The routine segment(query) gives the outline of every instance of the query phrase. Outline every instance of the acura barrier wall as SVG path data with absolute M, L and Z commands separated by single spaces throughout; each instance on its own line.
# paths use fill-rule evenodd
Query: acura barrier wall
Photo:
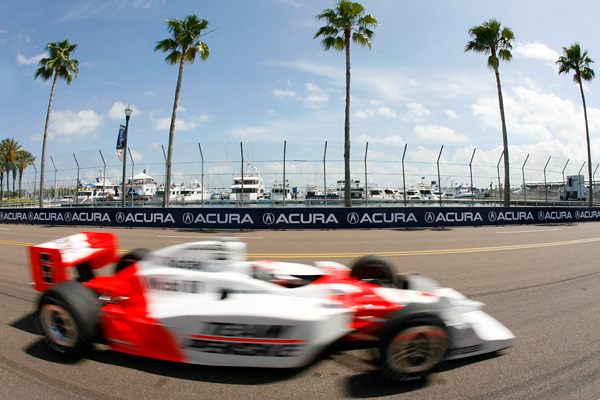
M 9 224 L 19 224 L 65 226 L 190 229 L 199 230 L 311 230 L 334 229 L 393 229 L 474 226 L 568 223 L 600 221 L 600 208 L 574 207 L 433 207 L 323 208 L 272 208 L 258 209 L 236 208 L 148 208 L 130 209 L 116 208 L 4 209 L 0 212 L 0 223 Z

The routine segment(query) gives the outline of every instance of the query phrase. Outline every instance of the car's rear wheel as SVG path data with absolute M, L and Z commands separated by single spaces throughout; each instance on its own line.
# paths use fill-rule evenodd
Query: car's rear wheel
M 40 329 L 46 343 L 55 351 L 73 357 L 81 357 L 90 351 L 94 342 L 100 338 L 100 328 L 98 298 L 97 294 L 92 290 L 75 281 L 69 281 L 55 286 L 42 295 L 38 308 L 38 318 Z
M 389 263 L 377 256 L 370 255 L 361 258 L 357 260 L 351 269 L 351 276 L 359 280 L 379 285 L 380 286 L 393 286 L 393 277 Z
M 386 377 L 398 381 L 403 381 L 419 379 L 430 373 L 443 359 L 448 349 L 449 341 L 448 334 L 443 323 L 437 316 L 424 314 L 396 320 L 390 320 L 383 330 L 381 342 L 381 371 Z
M 137 248 L 124 255 L 121 259 L 117 264 L 115 268 L 115 273 L 116 273 L 137 262 L 145 258 L 151 250 L 144 248 Z

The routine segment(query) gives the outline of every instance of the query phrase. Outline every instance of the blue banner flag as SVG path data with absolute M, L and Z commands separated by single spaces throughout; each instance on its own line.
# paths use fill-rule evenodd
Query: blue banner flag
M 125 133 L 126 127 L 122 125 L 120 125 L 119 132 L 117 140 L 116 149 L 119 150 L 124 148 Z
M 116 149 L 116 154 L 118 158 L 122 161 L 123 160 L 123 156 L 125 144 L 125 141 L 126 127 L 122 125 L 120 125 L 119 132 L 117 140 Z

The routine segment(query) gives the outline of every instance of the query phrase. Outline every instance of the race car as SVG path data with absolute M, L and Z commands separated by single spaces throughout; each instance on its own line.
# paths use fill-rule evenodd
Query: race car
M 37 306 L 39 325 L 45 341 L 53 350 L 71 357 L 84 357 L 93 347 L 94 343 L 105 343 L 114 351 L 172 361 L 207 365 L 279 368 L 293 368 L 309 365 L 330 345 L 341 342 L 360 342 L 378 350 L 380 369 L 385 376 L 398 381 L 405 381 L 424 377 L 443 361 L 501 351 L 511 346 L 515 336 L 510 330 L 481 310 L 483 303 L 468 299 L 453 289 L 440 287 L 436 282 L 421 275 L 395 274 L 385 260 L 374 256 L 362 257 L 350 268 L 336 262 L 324 261 L 309 265 L 268 260 L 246 260 L 246 243 L 230 238 L 180 244 L 153 251 L 137 249 L 122 256 L 118 255 L 118 237 L 112 233 L 85 232 L 30 247 L 30 262 L 34 288 L 42 293 Z M 97 269 L 114 263 L 114 272 L 97 276 Z

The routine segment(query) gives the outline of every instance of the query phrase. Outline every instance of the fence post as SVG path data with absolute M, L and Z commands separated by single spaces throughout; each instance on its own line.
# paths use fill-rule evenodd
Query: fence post
M 438 185 L 438 189 L 439 203 L 441 207 L 442 205 L 441 186 L 440 164 L 440 160 L 444 146 L 442 145 L 438 156 L 436 164 L 437 164 Z
M 131 161 L 132 165 L 132 174 L 131 172 L 132 180 L 132 192 L 131 207 L 134 207 L 134 195 L 133 186 L 134 174 L 134 170 L 135 166 L 133 157 L 131 151 L 131 147 L 130 147 L 127 149 L 130 156 Z M 126 157 L 126 155 L 123 156 Z
M 567 159 L 567 161 L 564 166 L 562 172 L 563 181 L 563 185 L 562 192 L 563 190 L 562 198 L 563 196 L 562 200 L 564 201 L 568 200 L 566 198 L 566 182 L 564 173 L 567 166 L 569 162 L 569 159 Z
M 55 176 L 54 183 L 53 198 L 55 202 L 56 200 L 56 192 L 57 186 L 56 188 L 57 182 L 57 169 L 53 159 L 51 155 L 50 158 L 55 170 Z
M 204 159 L 203 154 L 200 143 L 198 143 L 198 146 L 201 158 L 201 185 L 202 193 L 201 191 L 202 199 L 201 204 L 203 209 L 205 205 L 205 199 L 204 199 L 206 191 L 204 184 Z
M 472 163 L 475 155 L 476 149 L 475 147 L 469 164 L 470 176 L 470 189 L 472 194 L 471 199 L 471 205 L 473 205 L 473 198 L 474 194 L 473 187 L 473 182 Z
M 283 159 L 283 183 L 282 181 L 283 189 L 283 200 L 282 207 L 285 208 L 285 203 L 287 194 L 286 175 L 286 148 L 287 142 L 288 141 L 284 140 Z
M 323 171 L 324 189 L 325 203 L 325 207 L 327 207 L 328 201 L 327 185 L 326 170 L 326 161 L 327 145 L 328 141 L 325 141 L 324 149 L 323 164 Z
M 106 187 L 106 163 L 102 153 L 100 149 L 99 152 L 103 162 L 104 167 L 103 171 L 103 175 L 102 180 L 103 178 L 102 184 L 103 190 L 105 194 L 107 194 Z
M 525 172 L 525 166 L 527 162 L 530 155 L 531 154 L 528 154 L 523 164 L 522 169 L 523 185 L 524 199 L 525 207 L 527 202 L 526 195 L 526 184 L 525 175 L 524 170 Z
M 367 165 L 367 158 L 368 146 L 368 142 L 366 142 L 365 152 L 364 159 L 365 180 L 365 204 L 368 208 L 368 197 L 369 199 L 368 184 Z
M 78 196 L 80 169 L 77 158 L 76 157 L 74 152 L 73 154 L 77 167 L 77 179 L 75 187 L 75 193 L 74 197 L 75 201 L 75 206 L 77 206 L 78 202 Z
M 36 168 L 34 163 L 30 164 L 33 166 L 35 172 L 34 179 L 34 186 L 33 190 L 34 206 L 35 204 L 35 194 L 37 187 L 37 168 Z
M 546 177 L 546 170 L 549 163 L 551 159 L 551 156 L 550 156 L 544 168 L 544 172 L 543 170 L 544 176 L 545 195 L 546 206 L 547 206 L 548 200 L 548 187 Z
M 593 183 L 595 180 L 595 175 L 597 170 L 600 165 L 600 164 L 597 164 L 597 165 L 592 176 L 592 182 L 590 184 L 592 189 L 592 193 L 594 193 L 594 188 Z M 593 199 L 597 198 L 595 197 L 597 196 L 593 196 Z
M 166 203 L 164 202 L 168 201 L 165 196 L 169 196 L 170 194 L 170 188 L 166 188 L 166 184 L 167 166 L 167 156 L 165 152 L 164 145 L 161 145 L 162 150 L 164 159 L 165 159 L 165 171 L 164 175 L 165 179 L 165 183 L 163 185 L 164 188 L 163 193 L 163 207 L 164 207 Z
M 502 204 L 503 196 L 503 191 L 501 190 L 501 186 L 500 175 L 499 166 L 501 162 L 504 155 L 504 151 L 502 151 L 500 158 L 497 165 L 498 183 L 498 194 L 501 202 Z
M 244 206 L 244 165 L 243 146 L 243 142 L 240 142 L 241 158 L 241 192 L 240 196 L 241 202 L 241 208 L 245 207 Z
M 407 148 L 407 143 L 405 143 L 405 145 L 402 157 L 402 166 L 403 186 L 403 194 L 404 204 L 405 208 L 407 204 L 406 194 L 406 190 L 405 173 L 405 166 L 404 164 L 405 156 Z

